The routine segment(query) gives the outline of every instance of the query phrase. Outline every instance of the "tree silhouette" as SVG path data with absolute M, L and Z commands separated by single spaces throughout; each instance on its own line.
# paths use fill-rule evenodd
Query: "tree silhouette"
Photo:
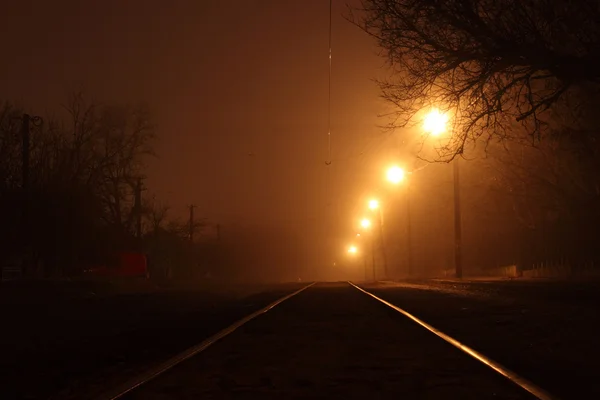
M 463 151 L 466 144 L 484 140 L 513 138 L 513 133 L 521 126 L 537 139 L 552 118 L 546 112 L 550 110 L 571 109 L 587 102 L 590 96 L 597 96 L 600 79 L 600 10 L 595 0 L 363 0 L 362 5 L 350 19 L 376 39 L 393 72 L 392 78 L 379 82 L 383 97 L 395 105 L 391 127 L 407 126 L 420 111 L 436 106 L 452 113 L 455 126 L 453 139 L 444 147 L 442 157 L 448 160 Z
M 28 196 L 30 218 L 25 222 L 19 216 L 23 208 L 21 192 L 22 145 L 20 128 L 23 111 L 7 102 L 0 106 L 0 206 L 3 231 L 0 254 L 2 258 L 27 258 L 34 265 L 43 264 L 43 275 L 71 273 L 82 270 L 86 264 L 100 262 L 106 254 L 127 246 L 131 240 L 134 223 L 134 187 L 144 170 L 144 158 L 153 152 L 151 146 L 154 132 L 149 113 L 144 107 L 112 106 L 94 104 L 87 101 L 83 95 L 78 93 L 72 96 L 65 107 L 68 113 L 66 118 L 44 118 L 42 124 L 32 129 L 30 152 L 30 178 Z

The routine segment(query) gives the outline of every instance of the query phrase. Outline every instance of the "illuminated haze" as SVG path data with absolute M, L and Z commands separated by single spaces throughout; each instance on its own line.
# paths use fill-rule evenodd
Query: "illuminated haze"
M 147 103 L 154 111 L 158 126 L 157 159 L 151 161 L 146 187 L 172 206 L 174 216 L 185 218 L 188 203 L 198 205 L 196 214 L 222 226 L 223 237 L 248 237 L 273 253 L 250 261 L 251 268 L 270 264 L 266 271 L 283 271 L 281 279 L 297 276 L 322 279 L 347 278 L 339 269 L 347 255 L 348 237 L 352 239 L 367 198 L 381 185 L 384 170 L 393 159 L 397 140 L 379 128 L 385 107 L 372 80 L 386 72 L 371 38 L 342 18 L 347 6 L 340 1 L 333 1 L 332 148 L 331 185 L 327 191 L 328 67 L 328 3 L 322 0 L 292 1 L 267 0 L 203 1 L 110 0 L 93 2 L 57 0 L 3 5 L 4 34 L 0 38 L 5 62 L 0 64 L 2 99 L 17 101 L 39 114 L 54 113 L 70 92 L 83 90 L 100 102 Z M 451 213 L 431 226 L 433 230 L 450 221 Z M 444 204 L 446 191 L 429 197 Z M 401 212 L 396 209 L 388 218 L 400 218 Z M 429 203 L 422 213 L 430 216 L 432 207 Z M 390 243 L 392 253 L 400 244 Z

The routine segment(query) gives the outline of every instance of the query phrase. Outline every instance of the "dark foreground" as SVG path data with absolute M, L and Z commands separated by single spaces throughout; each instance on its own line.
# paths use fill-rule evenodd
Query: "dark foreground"
M 330 398 L 357 399 L 374 398 L 443 399 L 531 399 L 530 395 L 457 349 L 438 339 L 404 317 L 345 283 L 315 285 L 245 325 L 198 356 L 188 360 L 124 397 L 128 399 L 218 399 L 227 398 L 246 399 Z
M 273 285 L 138 292 L 134 294 L 117 293 L 87 288 L 83 291 L 80 285 L 57 288 L 44 286 L 24 289 L 5 286 L 0 291 L 1 320 L 0 327 L 0 399 L 90 399 L 110 387 L 121 383 L 129 377 L 199 342 L 246 315 L 299 288 L 302 284 Z
M 477 282 L 421 281 L 406 283 L 366 285 L 373 293 L 416 315 L 446 333 L 524 376 L 562 399 L 600 399 L 600 347 L 598 343 L 600 336 L 600 284 L 596 282 L 526 281 Z
M 344 283 L 316 285 L 263 314 L 212 347 L 126 396 L 134 399 L 237 398 L 351 398 L 466 399 L 531 399 L 525 392 L 398 313 Z M 243 317 L 306 284 L 286 284 L 229 291 L 185 290 L 129 295 L 91 296 L 76 294 L 15 298 L 0 292 L 3 314 L 0 347 L 0 399 L 90 399 L 197 343 Z M 600 332 L 600 285 L 594 283 L 413 281 L 409 283 L 382 283 L 361 285 L 369 291 L 397 305 L 516 372 L 562 399 L 600 398 L 600 347 L 595 345 Z

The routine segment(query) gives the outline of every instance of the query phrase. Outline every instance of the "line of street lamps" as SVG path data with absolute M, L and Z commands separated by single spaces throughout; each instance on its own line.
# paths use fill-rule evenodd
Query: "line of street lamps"
M 459 161 L 457 156 L 453 161 L 454 217 L 454 258 L 455 274 L 457 278 L 462 278 L 462 271 L 461 242 L 462 232 L 460 202 L 460 176 Z M 407 271 L 409 276 L 413 276 L 412 255 L 410 205 L 410 180 L 406 178 L 407 173 L 401 168 L 397 166 L 393 166 L 387 170 L 386 178 L 388 182 L 398 185 L 406 181 L 406 249 Z M 438 137 L 447 131 L 448 116 L 434 108 L 423 120 L 423 130 L 431 136 Z M 383 259 L 385 278 L 389 278 L 388 263 L 384 239 L 384 222 L 382 206 L 378 199 L 369 199 L 368 208 L 376 214 L 379 230 L 380 245 Z M 372 278 L 376 281 L 375 250 L 375 240 L 371 220 L 363 217 L 360 224 L 364 231 L 370 234 L 372 261 Z M 348 253 L 356 257 L 360 252 L 358 246 L 352 244 L 348 249 Z M 365 250 L 363 256 L 365 264 L 365 280 L 367 280 L 367 256 Z M 357 234 L 356 238 L 362 238 L 361 234 Z

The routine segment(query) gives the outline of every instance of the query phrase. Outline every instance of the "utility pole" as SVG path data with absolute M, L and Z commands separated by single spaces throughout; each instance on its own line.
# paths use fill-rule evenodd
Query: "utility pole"
M 138 178 L 135 189 L 135 197 L 134 204 L 136 223 L 136 237 L 141 240 L 142 234 L 142 211 L 141 202 L 142 182 L 142 178 Z
M 195 228 L 194 221 L 194 209 L 197 207 L 193 204 L 189 206 L 189 239 L 191 243 L 193 243 L 194 237 L 194 232 Z
M 30 261 L 29 257 L 31 242 L 31 228 L 30 205 L 30 195 L 29 191 L 30 187 L 30 126 L 31 118 L 27 113 L 22 116 L 22 191 L 22 226 L 27 254 L 22 266 L 24 276 L 30 273 Z
M 410 182 L 407 182 L 406 193 L 406 244 L 407 266 L 407 272 L 409 277 L 411 277 L 413 273 L 412 268 L 412 238 L 411 240 L 412 232 L 411 224 L 410 201 Z
M 217 230 L 217 241 L 220 242 L 221 240 L 221 231 L 220 224 L 217 224 L 216 228 Z
M 374 243 L 375 241 L 373 233 L 371 231 L 371 241 L 372 259 L 373 277 L 373 281 L 376 281 L 376 272 L 375 253 L 375 245 Z
M 30 124 L 31 118 L 29 114 L 24 114 L 22 118 L 22 187 L 25 193 L 28 191 L 29 187 L 30 157 Z
M 378 207 L 378 212 L 379 212 L 378 216 L 379 220 L 379 228 L 380 243 L 382 251 L 383 260 L 384 268 L 384 278 L 387 279 L 389 278 L 388 271 L 387 255 L 385 245 L 384 239 L 383 222 L 383 216 L 381 207 Z
M 26 254 L 22 266 L 22 273 L 26 276 L 30 275 L 32 265 L 31 254 L 31 248 L 32 244 L 31 237 L 30 195 L 30 126 L 31 118 L 29 114 L 23 114 L 22 119 L 22 197 L 22 219 L 26 249 Z
M 462 256 L 461 252 L 462 242 L 461 214 L 460 195 L 460 178 L 459 159 L 457 156 L 453 161 L 454 192 L 454 214 L 455 236 L 455 253 L 454 251 L 455 270 L 456 278 L 460 279 L 463 275 L 462 266 Z
M 29 275 L 31 263 L 31 245 L 32 247 L 31 236 L 30 193 L 30 159 L 31 125 L 40 126 L 43 121 L 41 117 L 37 116 L 31 116 L 28 114 L 23 114 L 21 120 L 22 152 L 22 214 L 23 238 L 26 248 L 26 256 L 22 266 L 24 275 Z

